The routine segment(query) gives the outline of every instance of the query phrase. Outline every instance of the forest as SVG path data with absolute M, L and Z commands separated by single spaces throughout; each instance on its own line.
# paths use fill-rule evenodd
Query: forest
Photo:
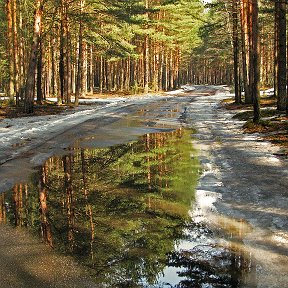
M 266 0 L 216 0 L 212 1 L 190 0 L 108 0 L 1 0 L 0 71 L 0 90 L 10 99 L 8 104 L 19 106 L 26 113 L 32 113 L 35 99 L 40 105 L 49 97 L 57 97 L 59 104 L 71 104 L 78 105 L 79 98 L 89 94 L 110 92 L 133 93 L 145 93 L 172 90 L 183 84 L 219 84 L 234 85 L 236 103 L 254 103 L 254 121 L 259 121 L 259 88 L 274 88 L 278 111 L 287 111 L 286 34 L 286 2 Z
M 76 287 L 144 287 L 287 287 L 288 279 L 288 188 L 288 132 L 287 22 L 286 0 L 0 0 L 0 203 L 0 287 Z

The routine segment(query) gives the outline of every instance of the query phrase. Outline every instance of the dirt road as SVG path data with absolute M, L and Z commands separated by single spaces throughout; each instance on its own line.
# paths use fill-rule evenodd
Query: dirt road
M 195 90 L 178 91 L 166 96 L 157 97 L 153 96 L 125 99 L 111 104 L 79 110 L 72 114 L 68 112 L 62 115 L 35 119 L 31 118 L 0 121 L 1 140 L 0 192 L 11 188 L 14 183 L 25 180 L 29 175 L 35 166 L 42 164 L 50 156 L 63 153 L 77 138 L 81 146 L 89 147 L 90 143 L 84 139 L 93 134 L 93 146 L 104 147 L 133 140 L 144 134 L 182 126 L 195 127 L 194 143 L 198 149 L 203 171 L 196 194 L 196 202 L 191 211 L 192 217 L 199 218 L 215 228 L 227 232 L 227 239 L 235 244 L 237 248 L 251 254 L 255 268 L 253 274 L 243 281 L 245 287 L 288 287 L 288 166 L 287 161 L 277 158 L 278 149 L 256 136 L 243 135 L 241 128 L 242 122 L 233 120 L 231 112 L 219 108 L 220 101 L 228 96 L 224 93 L 207 96 L 220 87 L 199 87 Z M 48 272 L 50 281 L 43 282 L 43 275 L 41 271 L 54 252 L 49 253 L 49 249 L 29 238 L 24 237 L 25 233 L 0 225 L 0 272 L 0 287 L 30 287 L 30 282 L 35 280 L 33 287 L 75 287 L 71 283 L 78 283 L 82 287 L 94 287 L 85 273 L 70 259 L 58 255 L 55 263 Z M 23 255 L 27 255 L 31 261 L 37 263 L 38 269 L 33 268 L 23 260 Z M 17 251 L 14 258 L 11 251 Z M 12 266 L 18 267 L 13 271 Z M 41 254 L 42 247 L 45 254 Z
M 218 104 L 222 96 L 216 96 L 207 97 L 198 97 L 195 103 L 191 103 L 187 110 L 187 121 L 197 129 L 196 140 L 204 171 L 198 187 L 198 204 L 201 208 L 202 212 L 213 225 L 218 226 L 230 233 L 232 242 L 236 240 L 238 248 L 252 254 L 255 270 L 253 277 L 246 280 L 246 287 L 288 287 L 288 160 L 278 158 L 279 148 L 264 141 L 256 135 L 244 135 L 241 129 L 243 122 L 232 119 L 233 114 L 225 109 L 219 109 Z

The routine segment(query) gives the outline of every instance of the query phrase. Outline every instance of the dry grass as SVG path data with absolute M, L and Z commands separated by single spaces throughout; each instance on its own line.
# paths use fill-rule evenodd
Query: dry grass
M 65 110 L 70 108 L 69 106 L 50 104 L 46 103 L 48 104 L 39 105 L 35 105 L 34 109 L 34 113 L 30 114 L 26 114 L 22 112 L 23 108 L 21 107 L 12 106 L 4 105 L 0 108 L 0 119 L 7 118 L 14 118 L 32 116 L 53 115 L 58 114 L 64 111 Z
M 260 101 L 260 107 L 266 109 L 261 109 L 261 114 L 262 120 L 258 123 L 253 123 L 253 106 L 248 104 L 235 104 L 233 100 L 227 100 L 222 102 L 222 106 L 229 110 L 240 111 L 232 118 L 236 118 L 247 122 L 243 125 L 244 133 L 254 134 L 252 133 L 259 133 L 264 139 L 269 141 L 274 144 L 280 146 L 284 148 L 283 153 L 287 158 L 288 154 L 288 117 L 283 112 L 279 112 L 276 108 L 277 102 L 274 97 L 263 97 Z

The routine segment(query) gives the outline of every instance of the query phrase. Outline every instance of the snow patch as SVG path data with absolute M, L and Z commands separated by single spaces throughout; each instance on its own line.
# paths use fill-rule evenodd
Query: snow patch
M 280 245 L 284 244 L 287 245 L 288 245 L 288 237 L 287 233 L 281 232 L 278 233 L 273 235 L 272 238 L 272 239 Z

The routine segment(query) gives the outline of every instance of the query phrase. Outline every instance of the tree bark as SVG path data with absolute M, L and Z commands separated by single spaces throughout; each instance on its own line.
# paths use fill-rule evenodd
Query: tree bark
M 237 0 L 232 0 L 232 15 L 233 43 L 233 48 L 234 68 L 234 79 L 235 99 L 235 103 L 240 105 L 241 101 L 241 91 L 239 91 L 239 50 L 238 31 L 238 7 Z
M 13 7 L 12 11 L 13 19 L 13 36 L 14 58 L 14 82 L 15 95 L 19 95 L 19 73 L 20 69 L 19 60 L 19 54 L 18 35 L 18 31 L 17 12 L 17 5 L 16 0 L 13 0 Z
M 37 102 L 38 104 L 42 104 L 43 100 L 42 80 L 43 66 L 43 62 L 42 45 L 42 40 L 40 40 L 39 43 L 39 50 L 37 60 Z
M 287 60 L 286 53 L 286 2 L 282 0 L 276 0 L 275 3 L 275 51 L 277 51 L 275 57 L 275 64 L 277 68 L 275 68 L 276 75 L 276 85 L 277 105 L 277 109 L 281 111 L 286 111 L 287 92 L 286 85 L 287 80 L 286 65 L 286 58 Z
M 249 104 L 253 103 L 253 98 L 251 88 L 252 78 L 253 70 L 252 72 L 251 55 L 251 48 L 252 50 L 251 39 L 252 26 L 251 17 L 251 8 L 252 10 L 251 0 L 243 0 L 243 21 L 244 31 L 245 53 L 245 58 L 246 60 L 245 64 L 247 68 L 246 71 L 247 86 L 247 90 L 245 93 L 245 104 Z M 243 65 L 243 73 L 244 75 L 244 70 L 245 68 Z
M 144 53 L 143 57 L 144 61 L 144 92 L 146 95 L 149 91 L 149 38 L 147 34 L 145 35 L 144 44 Z M 149 0 L 145 0 L 145 8 L 148 9 L 149 7 Z M 145 13 L 147 22 L 149 18 L 149 16 L 148 12 Z M 148 29 L 148 24 L 146 24 L 146 28 Z
M 79 29 L 78 54 L 77 73 L 76 87 L 75 100 L 75 106 L 78 106 L 79 102 L 79 97 L 81 96 L 83 87 L 82 83 L 84 75 L 84 49 L 83 44 L 84 46 L 83 39 L 83 23 L 82 18 L 84 3 L 84 1 L 80 0 L 80 14 L 81 12 L 80 18 Z
M 29 62 L 28 71 L 26 79 L 25 90 L 24 113 L 33 113 L 34 111 L 35 84 L 35 80 L 37 64 L 37 56 L 39 49 L 39 42 L 41 34 L 42 19 L 43 11 L 43 5 L 42 0 L 35 0 L 35 5 L 34 32 L 32 45 L 30 54 L 30 58 Z
M 70 81 L 70 75 L 71 69 L 70 56 L 69 37 L 68 14 L 68 3 L 65 2 L 67 1 L 62 0 L 61 3 L 61 25 L 60 54 L 60 58 L 59 69 L 61 97 L 62 103 L 64 103 L 69 104 L 71 99 L 70 90 L 71 92 Z
M 93 91 L 94 87 L 94 79 L 93 66 L 94 62 L 93 51 L 93 45 L 90 45 L 89 48 L 89 61 L 90 59 L 89 64 L 89 92 L 92 96 L 94 91 L 94 89 Z
M 7 27 L 7 47 L 9 63 L 9 76 L 8 91 L 8 95 L 11 101 L 14 101 L 15 88 L 14 69 L 15 65 L 14 64 L 14 57 L 13 36 L 13 25 L 12 4 L 12 0 L 6 0 L 6 7 Z
M 253 71 L 252 92 L 253 101 L 254 115 L 253 120 L 255 123 L 259 122 L 260 118 L 260 104 L 259 100 L 260 96 L 260 52 L 259 33 L 258 14 L 259 9 L 258 6 L 258 0 L 252 0 L 252 13 L 251 17 L 252 23 L 251 43 L 252 43 L 251 55 L 252 61 L 251 61 Z
M 244 92 L 245 102 L 249 102 L 249 81 L 247 68 L 247 64 L 248 52 L 249 48 L 247 44 L 248 43 L 247 38 L 247 20 L 246 22 L 247 16 L 246 17 L 247 11 L 247 2 L 246 0 L 242 0 L 240 2 L 241 31 L 241 42 L 242 62 L 242 75 Z

